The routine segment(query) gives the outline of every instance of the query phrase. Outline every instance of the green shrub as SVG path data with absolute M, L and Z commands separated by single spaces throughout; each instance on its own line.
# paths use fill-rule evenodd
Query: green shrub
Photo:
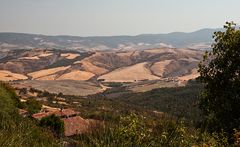
M 63 136 L 64 132 L 64 123 L 60 118 L 60 117 L 54 115 L 50 115 L 50 116 L 45 117 L 41 119 L 40 124 L 40 126 L 48 128 L 50 128 L 50 129 L 55 135 L 59 137 L 62 136 Z
M 118 124 L 108 123 L 104 126 L 97 129 L 93 132 L 89 134 L 84 134 L 73 137 L 78 142 L 74 145 L 95 147 L 104 146 L 113 146 L 126 147 L 124 146 L 133 147 L 137 146 L 140 147 L 150 147 L 148 146 L 155 147 L 164 146 L 168 147 L 173 146 L 187 147 L 194 146 L 229 146 L 227 140 L 224 136 L 220 136 L 216 134 L 211 134 L 204 132 L 203 133 L 196 129 L 187 127 L 182 120 L 171 120 L 165 118 L 160 121 L 152 120 L 147 120 L 147 118 L 137 115 L 132 113 L 132 114 L 119 118 Z
M 18 113 L 18 109 L 19 101 L 13 89 L 9 85 L 4 83 L 0 83 L 0 146 L 4 147 L 15 146 L 19 147 L 46 146 L 61 146 L 61 143 L 56 139 L 53 136 L 48 130 L 44 130 L 36 125 L 34 121 L 30 120 L 31 119 L 21 117 Z
M 40 102 L 32 98 L 30 100 L 29 98 L 26 102 L 27 108 L 28 113 L 31 114 L 38 113 L 41 109 L 42 106 Z

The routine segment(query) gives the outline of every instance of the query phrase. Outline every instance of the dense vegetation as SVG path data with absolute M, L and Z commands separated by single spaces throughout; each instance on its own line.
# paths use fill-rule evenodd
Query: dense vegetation
M 141 93 L 131 94 L 118 98 L 124 101 L 133 105 L 137 105 L 147 109 L 160 111 L 178 117 L 182 118 L 183 117 L 189 120 L 196 121 L 194 122 L 199 121 L 200 115 L 199 117 L 200 113 L 198 107 L 199 94 L 203 88 L 203 85 L 196 81 L 191 81 L 184 87 L 169 88 L 165 88 L 155 89 L 147 92 Z
M 151 146 L 155 147 L 164 146 L 218 146 L 224 145 L 226 146 L 228 145 L 226 141 L 220 137 L 216 135 L 211 135 L 206 133 L 202 133 L 197 130 L 185 126 L 181 120 L 178 121 L 165 119 L 163 118 L 157 121 L 150 118 L 143 117 L 135 114 L 130 114 L 124 117 L 120 117 L 118 123 L 113 124 L 109 123 L 103 128 L 99 128 L 99 129 L 90 134 L 85 134 L 76 136 L 75 135 L 73 139 L 77 140 L 76 144 L 82 146 L 118 146 L 123 147 L 127 146 L 132 147 L 138 146 L 143 147 Z
M 19 147 L 24 146 L 22 147 L 30 146 L 28 147 L 37 146 L 58 146 L 60 145 L 57 140 L 50 134 L 52 133 L 48 131 L 38 127 L 35 123 L 35 122 L 28 118 L 24 118 L 19 115 L 18 112 L 18 107 L 20 103 L 14 91 L 11 87 L 6 84 L 2 83 L 0 83 L 0 146 L 8 147 L 9 146 L 17 146 Z
M 54 135 L 58 137 L 63 136 L 64 132 L 64 123 L 60 118 L 60 117 L 54 115 L 50 115 L 50 116 L 45 117 L 40 120 L 40 126 L 49 128 L 54 134 Z
M 37 123 L 27 118 L 21 118 L 16 112 L 12 112 L 21 119 L 14 120 L 10 119 L 15 125 L 18 124 L 24 123 L 24 126 L 20 125 L 13 127 L 19 129 L 20 136 L 12 132 L 11 135 L 1 134 L 0 142 L 6 139 L 2 137 L 14 138 L 14 134 L 19 137 L 14 143 L 14 145 L 20 144 L 19 146 L 26 144 L 38 146 L 53 146 L 57 144 L 59 137 L 74 146 L 146 146 L 191 146 L 195 145 L 202 146 L 206 145 L 215 146 L 228 145 L 227 140 L 224 136 L 224 134 L 213 134 L 205 132 L 202 132 L 189 122 L 192 118 L 189 114 L 184 115 L 175 112 L 181 111 L 186 112 L 197 108 L 193 105 L 197 103 L 197 95 L 202 86 L 200 83 L 192 82 L 188 86 L 179 88 L 167 88 L 152 90 L 152 91 L 139 94 L 129 93 L 125 97 L 113 99 L 105 97 L 89 98 L 88 99 L 75 96 L 67 96 L 60 94 L 58 95 L 65 98 L 67 103 L 73 108 L 81 112 L 81 116 L 85 118 L 91 118 L 104 121 L 104 124 L 90 133 L 78 135 L 68 138 L 61 136 L 63 126 L 61 121 L 53 116 L 47 117 L 40 122 L 40 126 L 45 127 L 43 128 L 39 128 Z M 67 106 L 56 103 L 52 103 L 56 94 L 53 94 L 32 89 L 32 91 L 39 91 L 39 97 L 50 97 L 51 101 L 42 102 L 48 105 L 63 108 Z M 176 107 L 174 109 L 165 106 L 159 107 L 160 105 L 169 103 Z M 10 129 L 7 128 L 1 129 L 1 132 L 9 133 L 11 129 L 14 125 L 11 125 Z M 145 106 L 143 106 L 146 100 L 144 97 L 152 98 L 153 103 L 147 102 Z M 9 91 L 2 86 L 1 88 L 5 90 L 7 94 Z M 55 137 L 49 132 L 50 130 L 55 133 Z M 184 107 L 181 107 L 183 99 L 185 103 Z M 25 123 L 27 123 L 29 127 L 25 128 Z M 43 130 L 44 128 L 49 128 L 49 131 Z M 12 108 L 18 109 L 14 104 Z M 25 131 L 24 135 L 20 133 L 21 131 Z M 168 101 L 165 100 L 172 97 L 174 97 Z M 139 99 L 134 99 L 137 95 Z M 24 137 L 29 139 L 24 141 Z M 1 121 L 2 123 L 6 123 L 6 121 Z M 196 97 L 191 98 L 191 95 Z M 23 139 L 23 142 L 18 141 Z M 16 98 L 16 105 L 18 102 Z M 12 95 L 15 95 L 13 91 Z
M 70 143 L 74 145 L 85 146 L 163 146 L 190 146 L 197 145 L 201 146 L 206 145 L 215 146 L 228 145 L 227 139 L 225 138 L 224 134 L 219 134 L 203 132 L 197 127 L 197 125 L 201 117 L 197 106 L 198 102 L 198 96 L 203 87 L 203 85 L 195 81 L 191 81 L 186 87 L 156 89 L 148 92 L 140 93 L 128 93 L 115 99 L 109 98 L 107 94 L 91 96 L 88 99 L 76 96 L 68 96 L 61 94 L 57 95 L 65 98 L 67 103 L 80 112 L 82 117 L 104 121 L 104 125 L 95 130 L 91 133 L 79 135 L 70 138 Z M 56 103 L 51 103 L 54 98 L 54 94 L 43 92 L 38 96 L 51 97 L 51 101 L 47 101 L 47 105 L 64 108 L 69 106 L 67 106 Z
M 25 104 L 26 104 L 26 108 L 28 112 L 30 115 L 36 113 L 38 113 L 41 109 L 42 106 L 39 101 L 36 100 L 32 98 L 31 98 L 27 100 Z
M 240 102 L 240 31 L 233 22 L 229 23 L 227 22 L 224 28 L 226 30 L 217 32 L 214 35 L 213 51 L 206 53 L 205 59 L 200 65 L 200 78 L 203 83 L 205 83 L 204 91 L 202 95 L 200 103 L 200 107 L 204 115 L 203 126 L 211 132 L 221 132 L 223 131 L 227 133 L 230 139 L 232 139 L 235 130 L 240 130 L 240 124 L 239 122 L 240 118 L 240 108 L 239 110 Z

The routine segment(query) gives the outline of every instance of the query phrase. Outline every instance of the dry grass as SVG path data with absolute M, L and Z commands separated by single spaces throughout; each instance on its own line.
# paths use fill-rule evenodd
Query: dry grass
M 61 92 L 65 95 L 76 95 L 83 96 L 95 94 L 103 91 L 103 90 L 100 86 L 90 82 L 80 81 L 67 80 L 61 81 L 57 80 L 53 81 L 49 81 L 33 80 L 26 80 L 28 81 L 16 82 L 11 86 L 18 88 L 27 88 L 32 87 L 43 91 L 45 90 L 51 93 L 55 93 L 57 94 Z
M 34 72 L 27 74 L 30 76 L 34 79 L 36 79 L 43 78 L 43 77 L 51 75 L 57 72 L 65 70 L 69 68 L 69 66 L 65 67 L 60 67 L 49 69 L 42 70 Z
M 178 76 L 178 80 L 183 81 L 187 81 L 193 79 L 195 79 L 201 75 L 198 73 L 196 68 L 192 70 L 191 73 L 191 74 L 179 77 Z
M 88 80 L 94 76 L 96 76 L 92 73 L 83 71 L 75 70 L 77 71 L 72 71 L 69 73 L 64 74 L 62 75 L 58 78 L 56 79 L 59 80 L 70 80 L 83 81 Z
M 145 52 L 155 54 L 165 53 L 169 52 L 167 53 L 176 53 L 176 49 L 166 48 L 160 48 L 158 49 L 148 49 L 143 51 Z
M 49 75 L 42 77 L 36 79 L 38 80 L 55 80 L 57 76 L 57 74 L 51 74 L 53 75 Z
M 154 63 L 151 67 L 151 70 L 154 74 L 162 77 L 166 68 L 166 66 L 170 64 L 171 60 L 165 60 L 163 61 L 158 62 Z
M 135 53 L 135 51 L 125 51 L 127 52 L 123 52 L 117 53 L 118 56 L 125 57 L 125 56 L 129 57 Z
M 105 73 L 109 71 L 108 70 L 104 68 L 99 67 L 92 64 L 91 62 L 87 61 L 78 61 L 74 63 L 77 64 L 81 64 L 81 66 L 85 71 L 90 72 L 96 75 L 100 75 Z
M 21 60 L 39 60 L 39 57 L 38 56 L 34 56 L 32 57 L 24 57 L 18 58 Z
M 61 57 L 65 57 L 67 59 L 76 59 L 74 58 L 81 56 L 79 54 L 67 53 L 63 53 L 62 52 Z
M 48 53 L 43 53 L 38 56 L 40 57 L 47 57 L 52 55 L 54 54 L 50 52 Z
M 94 59 L 101 57 L 102 55 L 102 54 L 98 52 L 94 52 L 96 53 L 92 55 L 91 56 L 84 59 L 80 61 L 77 61 L 73 64 L 81 64 L 82 69 L 88 72 L 90 72 L 96 75 L 101 75 L 107 72 L 108 72 L 108 70 L 104 68 L 94 65 L 99 62 L 94 61 L 96 60 Z
M 147 80 L 154 80 L 159 79 L 159 77 L 152 75 L 150 71 L 145 67 L 147 63 L 148 62 L 142 62 L 144 63 L 135 64 L 135 65 L 122 68 L 115 70 L 114 71 L 99 77 L 98 79 L 105 79 L 106 82 L 132 82 L 137 81 L 149 79 Z
M 21 74 L 13 73 L 9 71 L 4 70 L 0 70 L 0 80 L 4 81 L 8 81 L 21 80 L 25 80 L 29 78 Z

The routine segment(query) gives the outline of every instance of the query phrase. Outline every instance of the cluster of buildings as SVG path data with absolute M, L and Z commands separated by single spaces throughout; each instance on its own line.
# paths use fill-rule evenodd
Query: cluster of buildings
M 40 112 L 32 115 L 32 117 L 36 119 L 36 120 L 40 120 L 45 117 L 52 115 L 55 115 L 61 118 L 61 119 L 64 123 L 64 135 L 67 136 L 71 136 L 75 135 L 89 132 L 95 128 L 97 127 L 97 125 L 101 124 L 101 122 L 97 120 L 89 119 L 84 119 L 78 115 L 80 114 L 80 113 L 72 109 L 59 109 L 53 108 L 55 109 L 50 109 L 43 111 L 45 112 Z M 26 110 L 21 109 L 20 108 L 19 113 L 24 116 L 27 112 Z

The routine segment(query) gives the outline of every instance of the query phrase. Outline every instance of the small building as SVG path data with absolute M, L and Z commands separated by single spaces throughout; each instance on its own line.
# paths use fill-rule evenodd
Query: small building
M 65 129 L 64 134 L 66 136 L 71 136 L 77 134 L 86 133 L 88 130 L 88 126 L 89 126 L 86 120 L 85 120 L 79 116 L 75 116 L 75 117 L 64 118 L 62 119 L 64 122 L 64 131 Z
M 80 113 L 71 109 L 61 109 L 63 110 L 56 111 L 52 114 L 56 114 L 54 115 L 58 116 L 62 118 L 66 118 L 75 116 L 79 114 L 80 114 Z
M 41 113 L 36 113 L 31 116 L 34 118 L 40 120 L 45 117 L 52 115 L 54 113 L 48 112 L 39 112 Z
M 66 118 L 75 116 L 79 114 L 79 112 L 77 112 L 71 109 L 62 109 L 60 110 L 51 111 L 47 112 L 43 112 L 37 113 L 32 115 L 33 118 L 40 120 L 43 118 L 54 114 L 54 115 L 58 116 L 62 118 Z
M 75 116 L 75 117 L 64 118 L 62 119 L 64 122 L 64 131 L 65 129 L 64 134 L 66 136 L 72 136 L 74 135 L 86 133 L 92 131 L 95 127 L 96 129 L 97 125 L 101 125 L 102 123 L 99 121 L 91 119 L 83 119 L 83 118 L 79 116 Z
M 66 136 L 70 136 L 85 133 L 89 132 L 93 130 L 93 128 L 96 128 L 96 126 L 102 124 L 100 121 L 91 119 L 84 119 L 81 117 L 77 115 L 80 113 L 71 109 L 61 109 L 59 110 L 55 110 L 46 112 L 42 112 L 38 113 L 32 115 L 32 117 L 38 120 L 40 120 L 43 118 L 55 114 L 53 115 L 59 116 L 64 123 L 64 135 Z

